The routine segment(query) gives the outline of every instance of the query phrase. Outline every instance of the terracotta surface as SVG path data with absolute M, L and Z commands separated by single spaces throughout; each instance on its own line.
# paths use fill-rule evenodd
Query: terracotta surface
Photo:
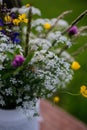
M 51 106 L 53 105 L 47 101 L 41 100 L 40 105 L 41 113 L 42 117 L 43 117 L 41 122 L 40 123 L 40 130 L 87 130 L 87 126 L 83 123 L 67 113 L 60 108 L 55 106 Z

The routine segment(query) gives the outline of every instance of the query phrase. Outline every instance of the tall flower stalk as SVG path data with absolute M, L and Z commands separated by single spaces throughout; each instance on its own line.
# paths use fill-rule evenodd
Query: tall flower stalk
M 28 22 L 26 35 L 25 48 L 25 57 L 28 55 L 29 51 L 29 42 L 31 29 L 31 25 L 32 15 L 32 7 L 29 8 L 28 17 Z

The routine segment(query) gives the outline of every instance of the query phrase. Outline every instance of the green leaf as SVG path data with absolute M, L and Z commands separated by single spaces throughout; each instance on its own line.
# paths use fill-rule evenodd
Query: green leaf
M 7 51 L 6 53 L 7 57 L 11 60 L 13 60 L 14 54 L 10 52 Z
M 13 73 L 14 75 L 18 73 L 19 72 L 24 69 L 24 66 L 21 66 L 17 68 Z
M 15 56 L 17 54 L 20 54 L 20 49 L 18 48 L 16 48 L 15 52 Z
M 26 59 L 23 65 L 25 66 L 30 62 L 34 55 L 34 51 L 30 51 L 27 57 L 26 58 Z
M 3 80 L 4 78 L 4 80 L 9 78 L 10 76 L 11 78 L 11 74 L 9 73 L 7 73 L 3 75 L 2 78 Z

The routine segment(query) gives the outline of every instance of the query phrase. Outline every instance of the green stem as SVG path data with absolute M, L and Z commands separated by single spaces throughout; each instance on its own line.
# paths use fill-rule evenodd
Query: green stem
M 75 94 L 77 93 L 73 93 L 66 91 L 62 92 L 72 96 L 79 96 L 81 94 L 79 93 Z
M 66 11 L 61 14 L 57 17 L 57 19 L 50 29 L 46 32 L 46 36 L 45 37 L 49 34 L 50 30 L 51 32 L 53 28 L 57 25 L 58 21 L 64 17 L 66 15 L 72 12 L 71 10 L 67 11 Z
M 69 29 L 70 28 L 76 24 L 87 14 L 87 10 L 86 10 L 78 16 L 71 24 L 67 29 L 62 32 L 62 34 L 65 34 Z
M 26 39 L 25 50 L 25 57 L 28 55 L 29 47 L 30 34 L 31 29 L 31 25 L 32 13 L 32 8 L 30 7 L 28 15 L 28 19 L 29 19 L 27 27 Z
M 83 46 L 79 48 L 74 52 L 70 55 L 75 56 L 76 56 L 82 52 L 87 49 L 87 44 L 84 44 Z
M 62 32 L 62 35 L 64 35 L 69 29 L 70 28 L 74 25 L 78 23 L 87 13 L 87 10 L 86 10 L 78 16 L 71 24 L 67 29 Z M 60 51 L 58 55 L 59 56 L 60 56 L 62 52 L 68 49 L 68 46 L 66 44 Z

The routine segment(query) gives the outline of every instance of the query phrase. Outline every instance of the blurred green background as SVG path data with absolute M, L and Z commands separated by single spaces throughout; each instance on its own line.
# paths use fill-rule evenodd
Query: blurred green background
M 82 12 L 87 9 L 87 0 L 26 0 L 24 1 L 22 0 L 23 5 L 24 4 L 29 3 L 36 7 L 40 9 L 42 13 L 42 17 L 48 18 L 52 18 L 56 17 L 63 12 L 67 10 L 71 10 L 73 11 L 72 14 L 67 15 L 65 18 L 70 24 L 72 20 L 73 20 Z M 62 93 L 59 90 L 55 95 L 60 97 L 60 102 L 57 104 L 60 106 L 65 110 L 72 114 L 72 115 L 86 123 L 87 123 L 87 98 L 82 97 L 81 95 L 79 96 L 73 96 L 68 94 Z M 70 92 L 75 93 L 79 93 L 80 87 L 82 85 L 87 85 L 87 51 L 85 48 L 85 51 L 76 57 L 74 58 L 80 63 L 81 67 L 80 70 L 75 71 L 75 74 L 73 79 L 69 85 L 67 86 L 67 90 Z M 76 43 L 70 50 L 70 52 L 74 52 L 73 51 L 78 49 L 78 47 L 84 45 L 82 44 L 87 43 L 87 39 L 86 35 L 85 37 L 81 36 L 77 41 L 77 45 Z M 87 25 L 87 16 L 85 16 L 77 25 L 78 27 L 82 26 Z

